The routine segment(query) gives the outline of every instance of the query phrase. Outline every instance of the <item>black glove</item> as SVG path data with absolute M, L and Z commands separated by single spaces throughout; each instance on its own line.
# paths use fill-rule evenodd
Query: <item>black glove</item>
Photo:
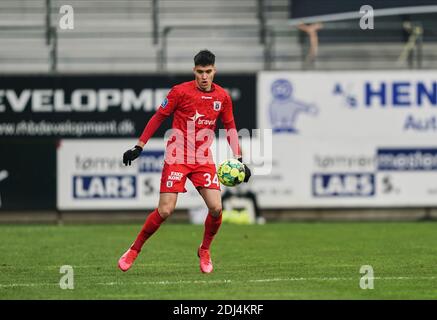
M 131 165 L 131 162 L 137 158 L 138 158 L 141 153 L 143 149 L 143 148 L 137 145 L 130 149 L 123 154 L 123 164 L 127 166 L 127 165 Z
M 246 184 L 249 180 L 251 176 L 251 172 L 247 165 L 242 162 L 242 157 L 241 157 L 237 159 L 239 162 L 243 163 L 243 166 L 244 164 L 245 172 L 245 177 L 244 181 Z

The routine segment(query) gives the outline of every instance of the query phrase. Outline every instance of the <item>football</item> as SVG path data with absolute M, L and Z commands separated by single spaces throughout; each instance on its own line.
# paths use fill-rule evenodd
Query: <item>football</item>
M 235 159 L 229 159 L 220 163 L 217 173 L 220 182 L 225 186 L 232 187 L 237 185 L 244 181 L 245 177 L 245 169 L 243 164 L 239 161 Z

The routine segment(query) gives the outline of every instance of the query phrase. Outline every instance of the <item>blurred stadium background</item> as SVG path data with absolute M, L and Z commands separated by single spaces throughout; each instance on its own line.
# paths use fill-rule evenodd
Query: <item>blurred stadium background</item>
M 0 269 L 0 298 L 148 298 L 152 299 L 259 298 L 435 298 L 435 223 L 419 223 L 437 218 L 437 117 L 437 0 L 336 1 L 308 0 L 68 0 L 0 0 Z M 265 173 L 253 176 L 249 184 L 223 193 L 225 221 L 236 223 L 222 228 L 213 250 L 217 271 L 208 282 L 197 272 L 197 258 L 192 251 L 199 243 L 205 211 L 195 190 L 188 185 L 188 193 L 180 196 L 177 209 L 166 226 L 151 239 L 144 255 L 128 275 L 116 270 L 116 262 L 138 231 L 147 214 L 157 204 L 160 173 L 164 150 L 164 133 L 170 126 L 169 120 L 159 129 L 133 167 L 125 168 L 121 162 L 123 152 L 135 143 L 149 118 L 173 85 L 192 78 L 193 55 L 206 48 L 216 53 L 217 82 L 228 89 L 233 99 L 237 127 L 250 130 L 254 142 L 262 144 L 262 152 L 243 138 L 243 151 L 253 171 Z M 360 266 L 370 264 L 377 269 L 380 290 L 371 292 L 358 288 Z M 73 265 L 79 278 L 76 291 L 59 290 L 59 265 Z M 361 20 L 370 27 L 369 13 L 359 13 L 364 4 L 374 8 L 373 28 L 362 29 Z M 64 4 L 72 7 L 72 11 L 59 12 Z M 74 22 L 73 28 L 61 28 Z
M 10 222 L 17 221 L 122 220 L 143 219 L 144 210 L 155 204 L 162 137 L 170 122 L 157 132 L 155 149 L 145 153 L 137 173 L 120 167 L 121 154 L 140 134 L 145 124 L 170 87 L 178 82 L 191 79 L 192 57 L 199 49 L 208 48 L 217 55 L 217 82 L 228 88 L 234 100 L 237 127 L 252 130 L 274 128 L 273 144 L 281 153 L 273 152 L 272 175 L 257 177 L 247 189 L 254 192 L 258 201 L 258 215 L 270 220 L 371 219 L 422 219 L 435 217 L 436 191 L 433 175 L 435 168 L 435 128 L 436 84 L 434 70 L 437 66 L 437 24 L 434 1 L 366 1 L 375 8 L 374 29 L 360 29 L 361 1 L 337 1 L 334 6 L 321 1 L 311 2 L 279 0 L 206 1 L 138 0 L 113 1 L 1 0 L 0 5 L 0 134 L 1 148 L 0 171 L 1 221 Z M 418 153 L 433 163 L 429 166 L 383 166 L 379 156 L 412 156 Z M 109 182 L 101 177 L 100 190 L 113 180 L 115 191 L 101 190 L 80 194 L 78 187 L 89 188 L 93 176 L 118 176 Z M 193 197 L 182 201 L 173 219 L 187 220 L 189 208 L 195 211 L 199 204 Z M 283 116 L 282 130 L 266 119 L 281 101 L 289 114 Z M 67 4 L 74 9 L 74 29 L 64 29 L 59 26 L 67 11 L 60 13 L 61 7 Z M 314 108 L 315 116 L 309 110 L 295 110 L 292 101 Z M 122 192 L 122 176 L 127 174 L 125 185 L 133 184 L 133 189 Z

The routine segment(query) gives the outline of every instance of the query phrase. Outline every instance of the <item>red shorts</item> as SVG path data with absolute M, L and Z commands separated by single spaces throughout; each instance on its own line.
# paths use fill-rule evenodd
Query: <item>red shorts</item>
M 161 179 L 160 192 L 186 192 L 185 185 L 187 177 L 189 178 L 195 187 L 198 188 L 202 187 L 204 188 L 220 190 L 220 185 L 216 171 L 216 168 L 214 164 L 169 164 L 164 162 Z

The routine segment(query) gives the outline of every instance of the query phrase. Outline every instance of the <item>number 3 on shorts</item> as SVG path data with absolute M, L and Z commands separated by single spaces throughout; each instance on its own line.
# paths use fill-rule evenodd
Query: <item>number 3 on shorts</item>
M 207 173 L 205 173 L 204 176 L 206 180 L 206 184 L 203 186 L 208 187 L 213 183 L 216 184 L 218 186 L 219 186 L 219 182 L 217 174 L 215 174 L 213 179 L 211 182 L 211 174 Z

